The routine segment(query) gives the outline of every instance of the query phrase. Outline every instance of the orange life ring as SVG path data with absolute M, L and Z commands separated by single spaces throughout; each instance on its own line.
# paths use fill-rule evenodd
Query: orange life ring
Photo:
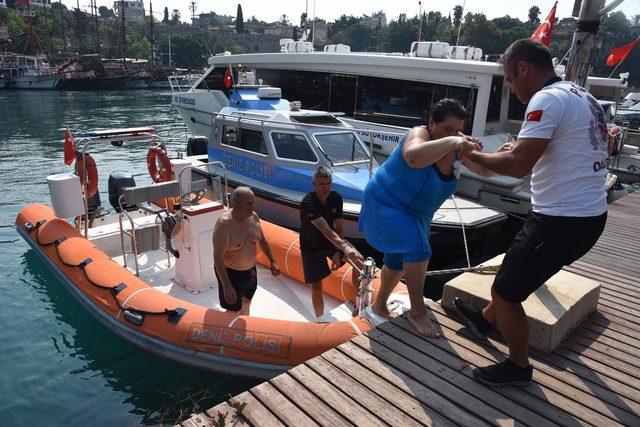
M 172 170 L 170 160 L 165 150 L 161 146 L 157 146 L 150 149 L 147 155 L 147 164 L 150 175 L 153 181 L 157 183 L 170 181 L 172 178 Z
M 81 183 L 82 183 L 84 187 L 85 181 L 84 172 L 86 168 L 88 178 L 86 192 L 87 198 L 93 197 L 96 193 L 98 189 L 98 170 L 95 161 L 90 154 L 85 154 L 84 158 L 87 160 L 83 160 L 83 155 L 79 152 L 76 152 L 75 172 L 80 178 Z

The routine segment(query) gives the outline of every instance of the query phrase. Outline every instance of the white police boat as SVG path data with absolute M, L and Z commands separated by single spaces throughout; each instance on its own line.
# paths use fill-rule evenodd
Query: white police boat
M 220 161 L 226 165 L 228 182 L 231 187 L 250 186 L 256 195 L 256 211 L 267 220 L 292 229 L 300 227 L 299 206 L 304 195 L 312 190 L 312 173 L 319 166 L 329 167 L 333 173 L 333 189 L 342 195 L 344 202 L 345 237 L 357 243 L 364 243 L 364 235 L 358 231 L 358 222 L 363 192 L 366 184 L 379 165 L 355 128 L 341 120 L 340 114 L 300 109 L 299 104 L 282 99 L 280 89 L 266 86 L 237 86 L 230 90 L 229 105 L 214 115 L 212 130 L 207 142 L 207 162 Z M 502 213 L 463 199 L 447 200 L 434 216 L 431 232 L 431 239 L 435 254 L 439 250 L 461 248 L 463 227 L 470 246 L 482 245 L 486 237 L 497 234 L 507 217 Z

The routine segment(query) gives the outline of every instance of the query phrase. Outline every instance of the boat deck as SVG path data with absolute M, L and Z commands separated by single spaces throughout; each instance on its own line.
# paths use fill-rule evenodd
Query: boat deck
M 640 425 L 640 264 L 637 259 L 640 248 L 640 223 L 635 221 L 640 204 L 640 191 L 629 195 L 610 205 L 609 216 L 605 232 L 595 247 L 583 258 L 565 269 L 599 281 L 602 289 L 597 311 L 573 332 L 555 352 L 548 355 L 533 351 L 534 384 L 525 388 L 488 389 L 473 380 L 471 369 L 504 359 L 507 350 L 504 341 L 496 335 L 485 341 L 479 341 L 454 317 L 449 316 L 437 303 L 430 303 L 432 315 L 444 337 L 437 340 L 425 340 L 415 334 L 405 318 L 398 318 L 348 342 L 183 422 L 183 427 L 215 425 L 220 415 L 227 415 L 226 425 L 230 425 L 239 405 L 246 404 L 235 424 L 264 426 L 289 425 L 468 425 Z

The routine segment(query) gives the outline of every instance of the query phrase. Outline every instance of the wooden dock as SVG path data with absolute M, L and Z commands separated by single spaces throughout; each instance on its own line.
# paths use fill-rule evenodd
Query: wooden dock
M 429 305 L 444 338 L 427 341 L 416 335 L 405 318 L 398 318 L 348 342 L 183 422 L 187 427 L 216 425 L 220 416 L 226 415 L 226 425 L 295 426 L 328 425 L 473 425 L 596 425 L 601 426 L 640 425 L 640 204 L 640 190 L 610 205 L 606 230 L 596 246 L 583 258 L 565 269 L 599 281 L 602 285 L 598 309 L 551 354 L 532 353 L 535 384 L 525 388 L 490 389 L 474 381 L 471 371 L 475 366 L 484 366 L 504 359 L 508 349 L 497 333 L 487 341 L 479 341 L 453 316 L 449 316 L 436 302 Z

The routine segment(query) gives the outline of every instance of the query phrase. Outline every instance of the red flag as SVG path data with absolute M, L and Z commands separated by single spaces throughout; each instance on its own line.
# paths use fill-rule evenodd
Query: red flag
M 64 154 L 64 161 L 66 165 L 71 165 L 74 160 L 75 156 L 76 147 L 76 143 L 73 137 L 68 129 L 65 131 Z
M 224 77 L 224 84 L 226 88 L 227 89 L 231 89 L 233 84 L 233 80 L 232 71 L 230 66 L 228 66 L 227 70 Z
M 549 47 L 551 39 L 551 37 L 555 22 L 555 17 L 557 5 L 557 1 L 553 7 L 546 19 L 540 25 L 536 30 L 531 37 L 531 39 L 541 41 L 545 46 Z
M 612 67 L 623 61 L 633 49 L 640 40 L 640 38 L 626 45 L 619 47 L 613 48 L 611 52 L 606 61 L 606 65 Z

